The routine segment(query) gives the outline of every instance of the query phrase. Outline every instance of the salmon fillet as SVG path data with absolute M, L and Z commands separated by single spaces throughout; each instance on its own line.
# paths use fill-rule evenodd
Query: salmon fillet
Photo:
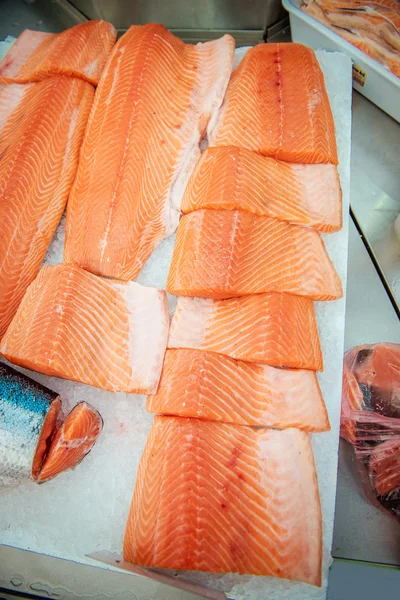
M 113 49 L 97 91 L 83 145 L 78 172 L 68 205 L 66 232 L 65 261 L 74 263 L 92 272 L 125 280 L 134 279 L 159 242 L 174 231 L 178 225 L 183 192 L 194 165 L 200 155 L 199 144 L 210 117 L 222 102 L 233 62 L 234 40 L 229 36 L 194 46 L 185 44 L 162 25 L 132 26 L 121 38 Z
M 327 233 L 340 230 L 342 223 L 341 189 L 336 166 L 327 164 L 315 165 L 301 165 L 287 163 L 263 156 L 245 149 L 232 146 L 207 147 L 201 156 L 190 179 L 183 198 L 182 210 L 184 214 L 200 209 L 234 210 L 239 209 L 260 216 L 269 216 L 295 224 L 311 227 Z
M 244 574 L 266 575 L 306 582 L 317 586 L 321 585 L 321 556 L 322 552 L 321 513 L 317 481 L 311 445 L 307 434 L 296 429 L 276 430 L 262 429 L 190 419 L 167 417 L 155 417 L 140 464 L 125 535 L 123 558 L 134 565 L 181 570 L 193 570 L 220 573 L 238 572 Z
M 0 84 L 37 82 L 55 75 L 64 75 L 78 77 L 91 83 L 97 85 L 108 56 L 116 40 L 117 32 L 113 25 L 105 21 L 89 21 L 77 25 L 58 34 L 27 30 L 23 31 L 0 63 Z
M 55 477 L 59 474 L 78 465 L 93 447 L 103 427 L 103 421 L 101 416 L 96 409 L 85 402 L 81 402 L 71 411 L 56 433 L 52 441 L 44 464 L 37 478 L 37 482 L 41 483 Z
M 338 163 L 334 123 L 323 75 L 313 50 L 299 44 L 292 43 L 282 44 L 262 43 L 248 50 L 239 65 L 232 74 L 224 101 L 218 115 L 210 123 L 208 130 L 209 146 L 236 146 L 256 151 L 264 155 L 271 156 L 284 161 L 298 163 Z
M 301 368 L 323 371 L 323 362 L 315 316 L 313 302 L 307 298 L 286 294 L 271 293 L 221 300 L 179 297 L 172 321 L 168 341 L 168 348 L 190 348 L 215 352 L 249 362 L 258 362 L 278 367 Z
M 63 213 L 78 164 L 79 151 L 95 90 L 92 85 L 79 79 L 62 77 L 54 77 L 35 84 L 9 84 L 0 90 L 0 319 L 0 338 L 3 336 L 28 286 L 36 276 L 52 237 Z
M 332 300 L 342 297 L 341 281 L 327 253 L 323 242 L 318 232 L 267 217 L 262 217 L 241 211 L 219 211 L 202 209 L 183 216 L 178 227 L 176 242 L 167 281 L 167 291 L 175 295 L 192 296 L 220 299 L 266 292 L 286 292 L 318 300 Z
M 106 390 L 148 394 L 156 391 L 161 373 L 168 333 L 168 315 L 165 291 L 145 287 L 133 282 L 126 283 L 99 278 L 73 265 L 44 266 L 38 276 L 28 289 L 12 322 L 0 345 L 0 353 L 13 363 L 49 375 L 61 377 L 99 387 Z
M 174 416 L 201 418 L 210 421 L 221 421 L 242 425 L 265 426 L 285 428 L 292 427 L 312 432 L 328 431 L 330 427 L 327 412 L 315 372 L 310 370 L 282 369 L 235 360 L 224 355 L 196 350 L 178 349 L 171 349 L 166 352 L 158 393 L 147 398 L 147 410 L 152 413 Z

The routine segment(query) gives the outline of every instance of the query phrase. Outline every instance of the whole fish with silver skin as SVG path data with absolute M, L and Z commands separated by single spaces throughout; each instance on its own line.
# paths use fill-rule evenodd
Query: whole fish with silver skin
M 27 482 L 37 478 L 47 451 L 48 443 L 55 432 L 57 419 L 61 406 L 61 402 L 57 393 L 43 386 L 11 368 L 5 364 L 0 363 L 0 486 L 9 486 Z
M 57 393 L 41 385 L 3 363 L 0 363 L 0 486 L 13 486 L 31 481 L 42 483 L 57 476 L 62 472 L 76 467 L 90 451 L 95 443 L 103 427 L 102 417 L 95 408 L 84 402 L 77 404 L 57 429 L 61 405 L 61 401 Z

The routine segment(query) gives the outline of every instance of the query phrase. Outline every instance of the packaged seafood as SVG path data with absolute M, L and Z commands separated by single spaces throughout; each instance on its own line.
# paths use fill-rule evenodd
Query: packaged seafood
M 378 343 L 356 347 L 346 352 L 344 360 L 343 387 L 341 422 L 341 436 L 353 445 L 360 475 L 367 495 L 373 503 L 388 512 L 400 521 L 400 344 Z

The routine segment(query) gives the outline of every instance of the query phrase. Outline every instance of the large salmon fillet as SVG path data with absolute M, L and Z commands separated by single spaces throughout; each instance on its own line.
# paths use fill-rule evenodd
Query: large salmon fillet
M 242 425 L 265 426 L 284 428 L 291 427 L 314 432 L 326 431 L 330 429 L 328 416 L 315 371 L 292 369 L 279 369 L 269 366 L 237 361 L 224 355 L 196 350 L 178 349 L 169 349 L 166 353 L 161 379 L 157 393 L 147 398 L 147 410 L 152 413 L 204 419 L 210 421 L 220 421 Z
M 221 300 L 179 297 L 171 325 L 168 343 L 168 348 L 190 348 L 215 352 L 227 355 L 234 358 L 250 362 L 258 362 L 278 367 L 301 368 L 323 371 L 322 355 L 315 316 L 313 302 L 307 298 L 286 294 L 271 293 Z
M 62 216 L 77 168 L 80 148 L 95 89 L 92 85 L 80 79 L 61 77 L 54 77 L 36 84 L 11 84 L 3 87 L 0 92 L 0 309 L 0 338 L 3 336 L 28 286 L 37 274 L 51 239 Z
M 223 104 L 217 116 L 210 124 L 208 131 L 209 146 L 237 146 L 285 161 L 299 163 L 338 163 L 334 123 L 323 75 L 313 50 L 299 44 L 292 43 L 282 44 L 262 43 L 248 50 L 241 62 L 232 75 Z
M 318 300 L 332 300 L 342 297 L 341 281 L 328 255 L 323 242 L 318 232 L 268 217 L 261 217 L 242 211 L 221 211 L 202 209 L 183 216 L 178 227 L 176 242 L 167 281 L 167 291 L 178 296 L 192 296 L 219 299 L 268 292 L 286 292 Z
M 57 34 L 28 30 L 23 31 L 0 63 L 0 84 L 37 82 L 55 75 L 64 75 L 82 78 L 96 86 L 108 56 L 116 40 L 117 32 L 113 25 L 105 21 L 89 21 L 78 25 Z
M 135 278 L 158 243 L 177 228 L 183 192 L 194 165 L 200 155 L 199 144 L 210 117 L 222 102 L 231 70 L 234 51 L 234 40 L 229 36 L 194 46 L 185 44 L 162 25 L 132 26 L 114 47 L 98 87 L 83 145 L 78 172 L 68 205 L 66 232 L 65 261 L 78 264 L 91 272 L 126 280 Z
M 13 363 L 49 375 L 61 377 L 84 383 L 108 390 L 148 394 L 156 391 L 161 373 L 168 333 L 168 316 L 165 292 L 154 288 L 145 287 L 133 282 L 126 283 L 99 278 L 73 265 L 45 266 L 29 288 L 9 328 L 0 345 L 0 353 Z
M 340 230 L 342 223 L 341 189 L 336 166 L 327 164 L 315 165 L 292 164 L 262 156 L 254 152 L 233 146 L 207 147 L 197 164 L 186 188 L 181 208 L 184 214 L 200 209 L 234 210 L 238 209 L 250 212 L 256 215 L 273 217 L 295 224 L 311 227 L 327 233 Z
M 322 551 L 321 512 L 316 473 L 311 445 L 307 434 L 296 429 L 275 430 L 171 417 L 155 417 L 140 464 L 125 535 L 123 558 L 134 565 L 181 570 L 266 575 L 306 582 L 317 586 L 321 585 L 321 559 Z

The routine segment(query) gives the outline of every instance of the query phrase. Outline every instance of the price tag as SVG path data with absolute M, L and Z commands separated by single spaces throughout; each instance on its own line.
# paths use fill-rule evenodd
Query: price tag
M 359 84 L 360 86 L 364 86 L 366 79 L 366 72 L 360 67 L 357 64 L 353 63 L 352 68 L 352 76 L 353 80 Z

